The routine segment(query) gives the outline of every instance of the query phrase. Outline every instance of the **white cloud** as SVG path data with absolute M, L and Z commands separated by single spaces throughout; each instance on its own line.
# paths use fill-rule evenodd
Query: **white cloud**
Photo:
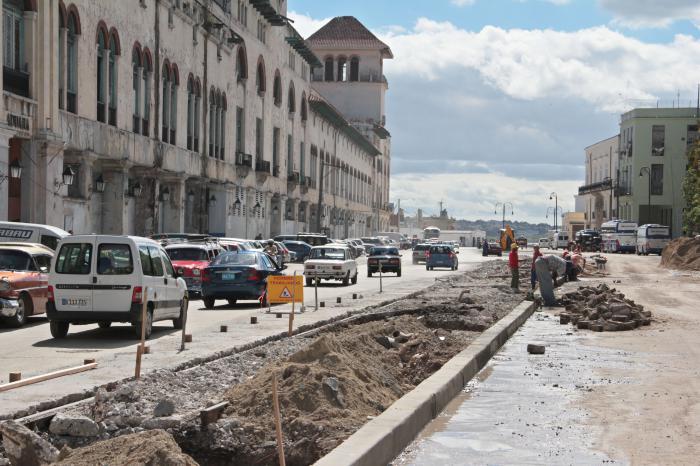
M 472 5 L 474 4 L 476 0 L 451 0 L 451 3 L 454 5 L 461 7 L 465 6 Z
M 315 19 L 310 16 L 310 15 L 297 12 L 292 10 L 288 12 L 288 17 L 293 20 L 293 27 L 305 38 L 307 38 L 330 21 L 333 18 Z
M 689 76 L 700 76 L 700 40 L 686 35 L 677 35 L 670 44 L 650 44 L 627 36 L 603 26 L 568 32 L 541 30 L 504 29 L 489 25 L 477 32 L 460 29 L 449 22 L 439 22 L 420 17 L 412 31 L 396 34 L 387 34 L 381 37 L 393 48 L 396 59 L 386 64 L 387 74 L 417 74 L 425 79 L 433 80 L 453 69 L 476 70 L 486 83 L 513 98 L 528 100 L 557 97 L 583 99 L 602 111 L 620 111 L 626 108 L 626 101 L 655 100 L 658 95 L 690 87 Z
M 612 13 L 615 18 L 615 23 L 633 28 L 661 28 L 670 26 L 674 22 L 680 20 L 689 20 L 700 26 L 700 3 L 696 0 L 599 0 L 600 5 Z

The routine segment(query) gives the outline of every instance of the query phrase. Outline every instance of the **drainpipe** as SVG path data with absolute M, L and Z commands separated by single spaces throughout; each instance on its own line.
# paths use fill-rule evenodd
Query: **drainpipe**
M 153 86 L 154 90 L 154 100 L 153 123 L 154 129 L 152 137 L 156 140 L 160 140 L 160 130 L 159 126 L 160 122 L 159 110 L 160 98 L 160 72 L 161 68 L 160 65 L 161 61 L 160 52 L 160 31 L 159 22 L 160 18 L 159 9 L 159 0 L 155 0 L 155 22 L 154 26 L 155 36 L 155 48 L 154 52 L 155 56 L 154 75 L 154 82 Z
M 208 121 L 209 110 L 208 107 L 208 98 L 209 94 L 208 89 L 208 49 L 209 33 L 206 27 L 203 27 L 204 39 L 202 45 L 204 54 L 203 61 L 203 103 L 202 122 L 203 132 L 202 136 L 203 144 L 203 150 L 201 156 L 203 158 L 208 156 L 208 124 L 214 124 Z M 199 232 L 205 231 L 204 224 L 204 217 L 209 218 L 209 191 L 208 188 L 204 190 L 205 196 L 203 208 L 199 214 Z M 206 225 L 206 230 L 208 233 L 208 225 Z M 202 195 L 200 192 L 200 200 Z

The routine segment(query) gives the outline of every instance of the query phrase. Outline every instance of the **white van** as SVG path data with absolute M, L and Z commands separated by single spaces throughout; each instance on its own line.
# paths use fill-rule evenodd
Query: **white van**
M 63 338 L 67 335 L 70 324 L 83 324 L 98 323 L 101 328 L 109 328 L 112 322 L 132 323 L 137 338 L 141 336 L 142 305 L 145 293 L 147 301 L 146 337 L 150 337 L 153 321 L 172 320 L 176 329 L 182 328 L 188 301 L 185 281 L 177 275 L 166 252 L 156 241 L 139 237 L 104 235 L 78 235 L 64 238 L 59 244 L 49 275 L 48 298 L 46 309 L 51 333 L 54 338 Z
M 48 225 L 4 221 L 0 221 L 0 242 L 15 242 L 34 243 L 43 244 L 55 251 L 58 244 L 61 239 L 70 235 L 69 233 L 59 228 Z
M 567 248 L 569 245 L 569 237 L 567 232 L 556 231 L 552 233 L 550 245 L 551 249 Z
M 670 227 L 656 224 L 646 224 L 641 226 L 637 229 L 636 248 L 637 255 L 648 255 L 649 253 L 653 253 L 661 255 L 663 249 L 671 240 Z

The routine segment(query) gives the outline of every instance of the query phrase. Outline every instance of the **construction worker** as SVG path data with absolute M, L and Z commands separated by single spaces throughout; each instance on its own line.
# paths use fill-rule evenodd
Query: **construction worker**
M 518 245 L 515 243 L 511 243 L 511 249 L 509 255 L 509 267 L 511 271 L 511 287 L 514 292 L 519 292 L 519 268 Z
M 533 247 L 534 252 L 533 253 L 531 268 L 531 287 L 533 291 L 536 285 L 537 279 L 535 268 L 535 263 L 538 258 L 544 255 L 540 252 L 540 248 L 539 244 L 535 244 Z
M 538 258 L 535 262 L 535 270 L 537 275 L 537 279 L 540 285 L 540 290 L 545 306 L 556 306 L 557 303 L 554 294 L 554 282 L 557 277 L 566 273 L 566 261 L 562 258 L 556 255 L 548 255 Z

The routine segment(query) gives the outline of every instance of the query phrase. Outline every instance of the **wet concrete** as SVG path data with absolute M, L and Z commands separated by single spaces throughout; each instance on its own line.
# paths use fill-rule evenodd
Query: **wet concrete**
M 597 337 L 589 333 L 580 333 L 568 325 L 560 325 L 552 312 L 536 312 L 465 389 L 421 434 L 392 464 L 397 465 L 530 464 L 574 464 L 579 465 L 620 464 L 592 447 L 597 434 L 596 428 L 587 423 L 587 413 L 573 403 L 598 387 L 609 384 L 628 384 L 624 379 L 615 380 L 598 376 L 599 369 L 613 369 L 631 362 L 630 354 L 585 343 Z M 546 355 L 529 355 L 526 350 L 527 343 L 540 342 L 546 344 Z

